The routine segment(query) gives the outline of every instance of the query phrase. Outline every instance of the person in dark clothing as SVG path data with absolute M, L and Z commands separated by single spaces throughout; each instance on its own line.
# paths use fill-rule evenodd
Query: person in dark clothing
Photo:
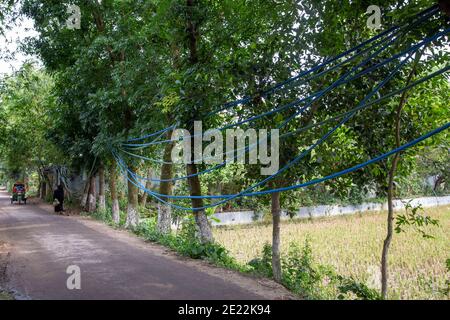
M 55 212 L 58 213 L 62 213 L 64 210 L 63 203 L 64 205 L 64 189 L 63 185 L 59 185 L 57 189 L 55 190 L 53 195 L 55 207 Z

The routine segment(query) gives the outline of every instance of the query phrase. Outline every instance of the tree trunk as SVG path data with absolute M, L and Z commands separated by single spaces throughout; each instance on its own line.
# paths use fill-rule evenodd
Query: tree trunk
M 87 208 L 87 204 L 89 192 L 90 186 L 90 177 L 88 177 L 84 187 L 83 192 L 80 203 L 81 208 L 83 209 Z
M 203 243 L 213 242 L 213 237 L 210 225 L 206 215 L 205 210 L 199 210 L 194 212 L 194 215 L 197 226 L 198 236 L 199 240 Z M 201 187 L 199 178 L 196 176 L 194 177 L 188 178 L 188 181 L 190 189 L 190 196 L 201 196 Z M 187 164 L 187 175 L 194 175 L 198 173 L 196 164 Z M 195 199 L 191 199 L 193 209 L 194 208 L 200 208 L 204 206 L 203 199 Z
M 45 200 L 47 195 L 47 185 L 46 181 L 42 181 L 41 195 L 41 199 Z
M 387 229 L 387 234 L 383 244 L 382 256 L 381 259 L 381 283 L 382 287 L 381 292 L 383 299 L 387 299 L 388 283 L 388 254 L 393 235 L 394 213 L 393 201 L 394 195 L 394 187 L 395 175 L 400 159 L 400 153 L 396 153 L 393 159 L 391 167 L 388 176 L 388 206 Z M 401 144 L 401 116 L 403 108 L 407 102 L 408 92 L 404 91 L 400 99 L 400 101 L 396 111 L 395 122 L 395 140 L 397 149 Z M 406 85 L 409 85 L 415 73 L 417 65 L 424 51 L 416 53 L 414 64 L 407 78 Z
M 43 186 L 44 182 L 42 181 L 39 182 L 39 186 L 38 195 L 39 199 L 43 199 Z
M 99 200 L 98 207 L 100 211 L 105 211 L 106 209 L 105 189 L 105 180 L 104 165 L 102 164 L 100 164 L 98 176 L 99 176 Z
M 93 174 L 90 178 L 89 190 L 88 201 L 88 212 L 94 212 L 96 209 L 96 176 L 94 175 Z
M 147 170 L 147 180 L 145 184 L 145 188 L 148 190 L 150 190 L 152 186 L 152 182 L 151 180 L 153 173 L 153 171 L 151 167 L 150 166 Z M 140 199 L 140 206 L 145 207 L 147 203 L 148 195 L 148 193 L 144 191 Z
M 110 185 L 110 189 L 112 205 L 112 218 L 114 222 L 114 223 L 119 224 L 120 222 L 120 212 L 119 203 L 116 184 L 117 178 L 116 166 L 115 162 L 111 165 L 110 170 L 110 175 L 109 179 Z
M 168 234 L 171 232 L 172 216 L 172 208 L 168 205 L 159 202 L 158 207 L 158 213 L 157 228 L 158 232 L 164 234 Z M 174 146 L 173 142 L 168 144 L 166 144 L 164 154 L 163 160 L 164 162 L 161 167 L 160 180 L 168 180 L 173 178 L 173 165 L 168 163 L 172 160 L 171 155 Z M 168 195 L 172 195 L 173 181 L 160 181 L 159 192 L 161 194 Z M 169 131 L 167 135 L 167 139 L 171 139 L 172 131 Z M 171 200 L 167 198 L 161 198 L 165 201 L 169 202 Z
M 393 234 L 394 212 L 393 202 L 394 190 L 394 186 L 395 172 L 397 168 L 400 159 L 400 155 L 397 153 L 394 157 L 392 165 L 389 173 L 388 192 L 388 206 L 387 229 L 387 235 L 384 241 L 383 246 L 382 257 L 381 261 L 382 291 L 382 295 L 383 299 L 387 299 L 388 275 L 388 255 L 390 246 L 392 239 Z
M 436 192 L 438 190 L 439 186 L 445 182 L 445 177 L 441 175 L 439 175 L 435 181 L 433 188 L 433 191 Z
M 38 176 L 38 186 L 37 195 L 40 199 L 41 198 L 42 192 L 42 178 L 40 174 Z
M 280 235 L 280 219 L 281 215 L 280 196 L 280 192 L 276 192 L 271 194 L 271 208 L 273 228 L 272 239 L 272 266 L 273 276 L 275 281 L 280 283 L 282 279 L 282 273 L 280 251 L 280 242 L 281 244 Z
M 139 222 L 138 201 L 138 189 L 132 182 L 128 180 L 128 197 L 127 216 L 125 226 L 127 228 L 133 228 L 137 226 Z M 130 171 L 135 172 L 137 170 L 133 167 L 129 167 Z M 129 174 L 129 179 L 133 179 Z
M 188 9 L 187 14 L 187 27 L 189 50 L 189 63 L 193 66 L 199 62 L 197 48 L 198 26 L 194 20 L 193 9 L 196 5 L 196 1 L 192 0 L 187 0 L 186 3 Z M 203 243 L 213 242 L 213 238 L 210 224 L 204 210 L 199 210 L 194 212 L 195 221 L 196 221 L 199 240 Z M 198 176 L 196 176 L 188 179 L 188 183 L 190 188 L 190 192 L 191 196 L 201 196 L 201 184 Z M 186 165 L 187 175 L 193 175 L 198 173 L 196 164 L 192 163 Z M 203 199 L 192 199 L 192 208 L 198 208 L 203 207 Z M 195 160 L 195 154 L 191 159 Z M 194 146 L 194 142 L 190 145 Z
M 52 184 L 51 183 L 50 179 L 47 174 L 43 173 L 43 178 L 44 185 L 43 183 L 42 198 L 44 200 L 46 200 L 48 195 L 52 193 L 52 192 L 50 189 Z

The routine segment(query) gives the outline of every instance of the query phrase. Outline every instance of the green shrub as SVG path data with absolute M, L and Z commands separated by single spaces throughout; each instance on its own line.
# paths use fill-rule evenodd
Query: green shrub
M 105 209 L 107 210 L 97 210 L 91 213 L 90 212 L 90 216 L 98 220 L 100 220 L 109 224 L 113 223 L 112 218 L 112 212 L 110 208 Z
M 282 282 L 287 288 L 305 298 L 310 299 L 331 299 L 335 297 L 336 293 L 336 289 L 333 283 L 335 279 L 333 270 L 328 267 L 314 264 L 312 250 L 309 238 L 307 238 L 304 247 L 300 248 L 296 243 L 291 243 L 289 252 L 286 257 L 282 257 L 282 265 L 283 269 L 282 276 Z
M 269 243 L 265 243 L 263 249 L 261 258 L 256 258 L 252 260 L 248 263 L 249 265 L 255 273 L 268 277 L 272 277 L 273 276 L 272 265 L 272 247 Z
M 314 262 L 312 249 L 310 241 L 307 237 L 303 249 L 293 242 L 290 246 L 290 249 L 287 255 L 282 256 L 282 284 L 291 291 L 306 299 L 339 299 L 350 298 L 368 300 L 375 300 L 381 298 L 375 290 L 368 288 L 365 284 L 357 282 L 352 278 L 348 278 L 338 275 L 330 266 L 319 265 Z M 264 246 L 261 257 L 250 261 L 249 264 L 254 272 L 268 277 L 272 277 L 272 248 L 267 242 Z
M 159 233 L 156 228 L 156 219 L 150 217 L 140 224 L 133 232 L 149 241 L 156 242 L 168 247 L 182 255 L 195 259 L 205 259 L 217 265 L 234 269 L 239 269 L 239 266 L 235 259 L 230 256 L 228 251 L 222 246 L 216 243 L 200 243 L 196 237 L 195 225 L 191 219 L 188 219 L 183 225 L 180 233 L 176 235 L 172 234 L 166 235 Z
M 358 282 L 352 278 L 346 278 L 341 276 L 337 276 L 339 283 L 338 288 L 340 292 L 338 296 L 339 299 L 345 299 L 345 294 L 351 294 L 362 300 L 380 300 L 381 298 L 380 294 L 375 290 L 368 287 L 363 283 Z

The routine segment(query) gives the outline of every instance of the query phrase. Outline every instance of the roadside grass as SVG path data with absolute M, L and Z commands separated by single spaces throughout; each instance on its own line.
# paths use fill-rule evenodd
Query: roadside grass
M 386 231 L 386 213 L 366 213 L 362 214 L 312 220 L 294 220 L 282 222 L 282 254 L 288 255 L 290 247 L 295 243 L 301 246 L 308 240 L 314 260 L 321 265 L 333 267 L 336 273 L 346 277 L 350 277 L 361 283 L 367 284 L 373 288 L 378 290 L 379 282 L 379 269 L 382 246 Z M 425 214 L 439 220 L 440 226 L 428 227 L 427 232 L 435 238 L 427 239 L 413 229 L 407 229 L 405 233 L 395 234 L 389 256 L 390 273 L 389 284 L 389 299 L 448 299 L 449 273 L 446 267 L 446 261 L 449 257 L 450 239 L 450 206 L 425 209 Z M 214 229 L 214 235 L 217 242 L 225 247 L 237 262 L 244 265 L 260 255 L 265 244 L 271 242 L 272 230 L 270 223 L 260 223 L 251 225 L 219 228 Z
M 10 294 L 4 291 L 1 291 L 0 289 L 0 301 L 10 300 L 14 300 L 13 296 Z

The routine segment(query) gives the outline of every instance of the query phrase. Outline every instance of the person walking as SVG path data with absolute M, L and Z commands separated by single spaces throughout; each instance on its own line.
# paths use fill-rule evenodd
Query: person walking
M 62 213 L 64 210 L 63 203 L 64 205 L 64 188 L 62 184 L 60 184 L 54 192 L 53 196 L 54 200 L 55 213 L 57 213 L 62 214 Z

